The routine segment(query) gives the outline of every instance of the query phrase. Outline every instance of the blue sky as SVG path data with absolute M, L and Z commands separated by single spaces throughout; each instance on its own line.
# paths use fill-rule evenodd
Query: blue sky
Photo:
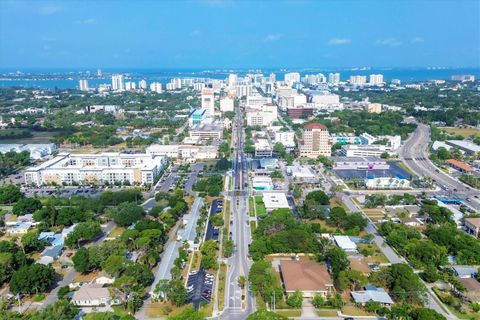
M 480 66 L 480 0 L 377 1 L 264 1 L 260 2 L 217 0 L 191 1 L 115 1 L 111 0 L 85 1 L 15 1 L 1 0 L 0 5 L 0 67 L 5 68 L 98 68 L 178 68 L 331 67 L 375 66 L 382 67 L 432 66 Z

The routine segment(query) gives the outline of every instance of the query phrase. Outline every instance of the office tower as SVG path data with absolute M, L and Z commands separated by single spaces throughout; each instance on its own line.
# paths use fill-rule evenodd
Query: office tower
M 161 83 L 157 82 L 155 82 L 150 84 L 150 89 L 152 92 L 161 93 L 162 93 L 162 87 Z
M 331 146 L 329 134 L 328 129 L 323 124 L 317 123 L 311 123 L 304 126 L 304 130 L 302 138 L 299 144 L 299 149 L 300 157 L 316 158 L 320 155 L 327 156 L 331 156 Z
M 121 91 L 125 89 L 124 82 L 124 76 L 119 74 L 115 74 L 117 75 L 112 75 L 112 90 L 117 91 Z
M 276 81 L 276 74 L 272 72 L 272 74 L 271 72 L 269 76 L 270 80 L 271 81 L 267 81 L 270 82 L 275 83 Z
M 369 77 L 369 84 L 371 85 L 375 85 L 382 84 L 383 82 L 383 75 L 381 74 L 371 74 Z
M 100 77 L 102 76 L 102 73 L 101 69 L 97 69 L 97 76 Z
M 201 97 L 201 109 L 206 111 L 205 112 L 205 117 L 208 117 L 213 118 L 214 116 L 214 93 L 213 89 L 209 88 L 205 88 L 202 90 Z
M 139 89 L 141 89 L 146 90 L 147 88 L 147 84 L 146 80 L 143 79 L 139 81 Z
M 340 73 L 329 73 L 328 78 L 328 82 L 332 84 L 338 84 L 340 81 Z
M 89 89 L 88 80 L 84 79 L 80 79 L 82 80 L 79 80 L 79 87 L 81 91 L 88 91 Z

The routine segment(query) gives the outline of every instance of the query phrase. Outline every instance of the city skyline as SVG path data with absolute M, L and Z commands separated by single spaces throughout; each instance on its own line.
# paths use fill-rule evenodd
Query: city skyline
M 213 1 L 182 2 L 124 1 L 113 6 L 106 2 L 59 2 L 7 1 L 0 3 L 0 68 L 119 68 L 258 68 L 345 67 L 364 66 L 387 67 L 423 67 L 438 66 L 461 67 L 480 67 L 480 5 L 478 1 L 463 1 L 459 3 L 452 1 L 406 1 L 386 4 L 380 1 L 270 2 Z

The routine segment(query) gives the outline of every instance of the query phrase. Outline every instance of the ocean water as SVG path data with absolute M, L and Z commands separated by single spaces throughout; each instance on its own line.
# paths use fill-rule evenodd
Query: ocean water
M 326 76 L 331 72 L 340 72 L 342 82 L 346 80 L 352 75 L 383 74 L 385 82 L 394 79 L 400 79 L 403 83 L 438 79 L 449 80 L 452 75 L 465 74 L 471 74 L 480 79 L 480 68 L 379 68 L 363 69 L 341 68 L 314 68 L 280 69 L 269 68 L 271 69 L 238 69 L 234 70 L 218 69 L 213 70 L 199 69 L 124 69 L 102 69 L 104 76 L 100 78 L 88 75 L 85 70 L 69 70 L 65 69 L 47 70 L 35 69 L 27 70 L 13 70 L 4 69 L 0 70 L 0 87 L 17 87 L 51 89 L 72 89 L 79 88 L 79 79 L 88 79 L 89 87 L 98 87 L 99 84 L 111 84 L 111 74 L 120 73 L 125 75 L 125 81 L 132 81 L 137 82 L 144 79 L 149 83 L 154 82 L 168 83 L 172 78 L 183 77 L 194 77 L 220 79 L 226 79 L 229 73 L 236 73 L 240 76 L 250 73 L 260 72 L 267 76 L 272 72 L 276 74 L 278 80 L 283 80 L 285 72 L 300 72 L 301 75 L 322 73 Z M 20 77 L 10 75 L 16 71 L 20 71 L 24 74 Z M 90 69 L 91 75 L 96 75 L 96 69 Z

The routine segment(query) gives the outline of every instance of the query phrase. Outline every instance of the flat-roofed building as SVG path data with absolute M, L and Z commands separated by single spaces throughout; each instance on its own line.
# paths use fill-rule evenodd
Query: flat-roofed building
M 334 235 L 333 238 L 338 247 L 339 247 L 348 253 L 353 253 L 357 252 L 357 246 L 348 236 L 338 235 Z
M 297 291 L 301 292 L 305 298 L 311 298 L 318 294 L 324 297 L 334 291 L 333 281 L 325 266 L 313 261 L 297 260 L 280 260 L 280 268 L 281 276 L 287 296 Z
M 272 147 L 268 139 L 257 139 L 255 142 L 255 157 L 272 157 L 273 151 Z
M 265 192 L 264 194 L 263 192 L 263 200 L 265 207 L 268 212 L 270 212 L 276 209 L 289 208 L 290 208 L 286 195 L 283 193 L 278 193 L 268 192 L 270 193 Z
M 222 122 L 213 122 L 215 123 L 210 123 L 200 124 L 193 126 L 189 129 L 189 136 L 192 137 L 198 137 L 202 140 L 215 139 L 221 139 L 223 138 L 223 134 L 224 126 Z
M 155 179 L 164 168 L 167 162 L 167 158 L 163 156 L 155 156 L 147 153 L 141 154 L 110 152 L 95 154 L 80 154 L 62 153 L 53 159 L 37 166 L 28 168 L 25 173 L 25 180 L 26 184 L 40 185 L 47 185 L 51 184 L 60 185 L 64 184 L 69 185 L 75 183 L 96 184 L 121 182 L 123 183 L 127 182 L 131 184 L 146 185 L 154 183 Z
M 465 218 L 464 221 L 464 225 L 466 232 L 478 238 L 480 238 L 480 218 Z
M 316 158 L 321 155 L 326 156 L 331 156 L 331 142 L 330 142 L 328 130 L 325 125 L 318 123 L 311 123 L 304 126 L 303 136 L 299 144 L 299 153 L 300 157 Z
M 446 144 L 459 149 L 464 152 L 472 155 L 476 154 L 480 152 L 480 146 L 472 142 L 465 140 L 448 140 L 444 142 L 446 143 Z

